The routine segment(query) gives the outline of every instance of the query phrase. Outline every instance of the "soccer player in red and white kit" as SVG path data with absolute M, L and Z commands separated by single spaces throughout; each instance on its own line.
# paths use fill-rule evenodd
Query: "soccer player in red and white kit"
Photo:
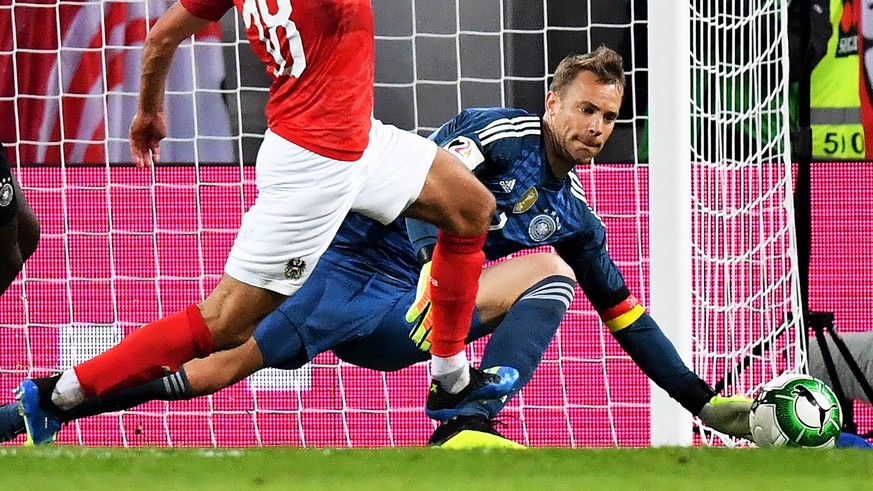
M 387 224 L 402 214 L 427 221 L 441 228 L 433 254 L 429 279 L 433 306 L 432 359 L 433 377 L 426 408 L 443 414 L 467 400 L 497 398 L 512 390 L 506 379 L 469 367 L 464 349 L 484 258 L 482 249 L 496 200 L 456 157 L 428 140 L 373 119 L 374 47 L 374 18 L 369 0 L 180 0 L 156 22 L 145 41 L 138 112 L 130 126 L 130 143 L 135 165 L 146 169 L 160 158 L 159 142 L 167 133 L 163 109 L 165 81 L 176 46 L 211 22 L 219 20 L 234 4 L 243 18 L 250 44 L 273 78 L 266 110 L 268 127 L 256 161 L 258 196 L 242 222 L 219 283 L 204 301 L 175 314 L 143 326 L 110 350 L 55 377 L 25 380 L 16 391 L 31 439 L 36 443 L 52 442 L 58 430 L 57 409 L 70 409 L 89 397 L 105 395 L 174 372 L 186 361 L 238 346 L 250 337 L 259 321 L 302 286 L 350 209 Z

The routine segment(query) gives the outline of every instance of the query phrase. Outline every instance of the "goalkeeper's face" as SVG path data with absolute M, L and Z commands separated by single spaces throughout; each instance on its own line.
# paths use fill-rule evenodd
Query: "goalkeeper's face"
M 586 163 L 598 154 L 613 131 L 622 100 L 622 89 L 618 84 L 602 84 L 592 72 L 582 70 L 575 79 L 558 93 L 550 91 L 546 98 L 546 120 L 555 142 L 556 150 L 562 158 L 573 164 Z

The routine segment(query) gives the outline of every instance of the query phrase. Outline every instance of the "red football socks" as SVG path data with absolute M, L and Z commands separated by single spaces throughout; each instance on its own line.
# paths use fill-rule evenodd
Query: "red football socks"
M 487 234 L 473 237 L 465 237 L 439 231 L 432 259 L 431 274 L 431 298 L 433 309 L 433 327 L 430 337 L 432 354 L 441 357 L 450 357 L 465 349 L 465 341 L 469 332 L 478 288 L 478 284 L 485 258 L 483 248 Z
M 103 353 L 74 367 L 75 372 L 85 397 L 102 396 L 162 377 L 166 371 L 175 372 L 182 364 L 195 358 L 206 357 L 213 351 L 213 338 L 197 306 L 193 304 L 185 310 L 148 324 L 128 335 L 117 345 Z

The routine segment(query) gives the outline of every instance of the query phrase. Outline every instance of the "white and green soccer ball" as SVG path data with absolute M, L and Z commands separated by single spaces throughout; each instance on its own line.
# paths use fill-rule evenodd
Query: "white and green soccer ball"
M 842 424 L 842 413 L 837 397 L 831 389 L 821 381 L 808 375 L 790 374 L 783 374 L 764 385 L 762 389 L 755 399 L 749 415 L 752 437 L 757 446 L 762 447 L 786 446 L 816 448 L 833 447 L 839 436 Z

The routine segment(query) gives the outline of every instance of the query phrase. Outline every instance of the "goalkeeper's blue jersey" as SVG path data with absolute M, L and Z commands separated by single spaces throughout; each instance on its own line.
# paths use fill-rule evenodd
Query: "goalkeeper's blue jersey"
M 607 252 L 605 226 L 588 206 L 576 172 L 555 177 L 545 155 L 542 120 L 533 114 L 517 109 L 468 109 L 441 127 L 431 138 L 459 158 L 496 197 L 497 206 L 484 249 L 487 258 L 492 261 L 522 250 L 550 245 L 574 271 L 577 283 L 595 309 L 602 313 L 630 300 L 630 294 L 619 271 Z M 336 349 L 349 362 L 389 371 L 427 357 L 406 336 L 413 324 L 406 323 L 403 314 L 414 299 L 419 269 L 403 218 L 386 226 L 357 214 L 350 214 L 307 284 L 258 327 L 254 335 L 268 365 L 295 369 L 325 349 Z M 696 415 L 711 395 L 684 363 L 650 316 L 644 315 L 613 333 L 617 341 L 650 378 Z M 474 338 L 485 334 L 475 314 L 470 333 Z M 348 358 L 351 349 L 363 353 L 361 358 Z M 289 325 L 298 335 L 289 335 Z
M 604 228 L 600 218 L 588 207 L 579 178 L 573 170 L 565 176 L 555 176 L 547 160 L 542 132 L 542 118 L 520 109 L 489 108 L 466 109 L 429 137 L 463 161 L 496 197 L 497 205 L 484 250 L 488 260 L 494 260 L 525 249 L 551 245 L 576 273 L 581 286 L 597 308 L 602 295 L 607 308 L 624 299 L 618 290 L 625 292 L 623 280 L 606 253 Z M 416 284 L 419 268 L 402 219 L 386 226 L 353 212 L 346 220 L 324 259 L 335 263 L 348 265 L 362 271 L 386 275 L 406 284 Z M 591 290 L 587 289 L 584 276 L 597 275 Z M 601 267 L 591 267 L 599 262 Z

